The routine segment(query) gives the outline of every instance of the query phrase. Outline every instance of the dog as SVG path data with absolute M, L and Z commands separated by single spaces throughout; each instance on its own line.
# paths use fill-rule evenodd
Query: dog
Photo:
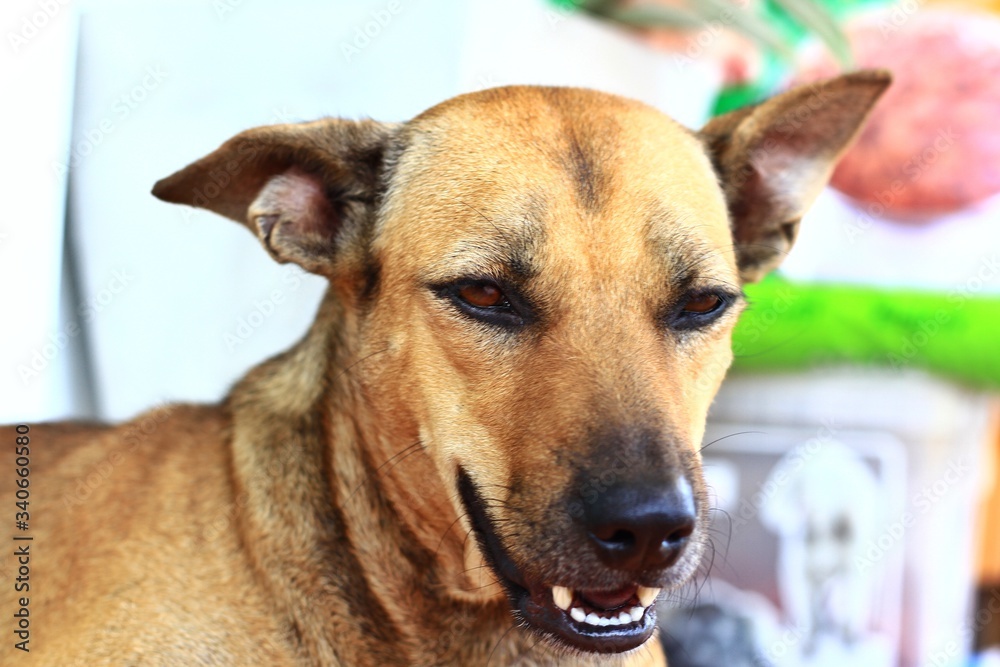
M 885 72 L 864 71 L 796 89 L 713 120 L 695 133 L 641 103 L 585 89 L 515 86 L 460 95 L 400 124 L 332 119 L 251 129 L 153 187 L 161 200 L 208 209 L 246 225 L 276 262 L 292 262 L 330 281 L 313 326 L 296 346 L 248 371 L 220 404 L 166 406 L 118 427 L 84 423 L 21 425 L 0 431 L 0 442 L 18 446 L 28 470 L 32 540 L 14 543 L 31 567 L 24 589 L 3 586 L 3 610 L 26 610 L 0 649 L 2 663 L 29 657 L 38 665 L 664 665 L 656 630 L 656 597 L 691 578 L 706 547 L 707 504 L 699 452 L 707 411 L 731 361 L 730 334 L 745 300 L 740 287 L 776 267 L 796 237 L 799 221 L 890 80 Z M 98 470 L 105 471 L 85 502 L 60 502 L 61 494 Z M 21 498 L 5 483 L 4 508 Z

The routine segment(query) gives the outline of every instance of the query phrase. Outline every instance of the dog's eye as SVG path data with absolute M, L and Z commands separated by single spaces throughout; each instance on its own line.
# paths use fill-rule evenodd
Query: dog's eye
M 526 300 L 513 291 L 489 279 L 479 279 L 471 278 L 432 287 L 440 296 L 450 300 L 457 306 L 459 311 L 479 321 L 495 326 L 507 328 L 520 328 L 531 321 L 531 309 Z
M 736 295 L 728 295 L 724 292 L 714 291 L 697 291 L 689 294 L 675 306 L 668 318 L 671 327 L 678 330 L 696 329 L 708 326 L 724 313 L 729 305 L 736 299 Z
M 492 308 L 509 306 L 506 298 L 503 292 L 497 286 L 486 283 L 477 283 L 463 286 L 458 291 L 458 296 L 467 303 L 478 308 Z
M 714 312 L 723 305 L 723 301 L 721 297 L 715 294 L 710 293 L 706 294 L 698 295 L 688 299 L 683 305 L 682 309 L 682 313 L 702 315 Z

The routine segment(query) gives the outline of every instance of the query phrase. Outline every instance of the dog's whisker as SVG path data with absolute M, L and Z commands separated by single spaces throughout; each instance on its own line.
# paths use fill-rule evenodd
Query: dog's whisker
M 529 654 L 533 651 L 536 646 L 544 640 L 544 637 L 539 637 L 535 642 L 530 645 L 527 649 L 517 656 L 517 661 L 519 663 L 526 659 Z
M 493 657 L 501 644 L 505 641 L 507 637 L 511 632 L 517 628 L 517 624 L 515 623 L 510 626 L 503 634 L 494 646 L 489 655 L 487 660 L 486 667 L 489 667 Z
M 470 588 L 463 589 L 467 592 L 473 592 L 492 588 L 498 586 L 502 585 L 500 581 L 496 578 L 492 578 L 491 580 L 484 584 Z M 472 571 L 464 571 L 463 574 L 470 574 Z
M 456 200 L 460 204 L 464 205 L 472 210 L 491 225 L 493 227 L 509 246 L 513 246 L 511 239 L 506 235 L 503 232 L 495 223 L 492 219 L 487 216 L 475 207 L 462 200 Z
M 392 456 L 377 467 L 370 476 L 356 486 L 355 488 L 345 501 L 345 505 L 350 503 L 358 493 L 365 485 L 384 478 L 394 467 L 414 453 L 423 451 L 422 443 L 418 440 L 392 455 Z
M 753 434 L 762 435 L 766 435 L 766 433 L 761 431 L 743 431 L 739 432 L 733 433 L 717 438 L 708 443 L 701 446 L 699 450 L 701 453 L 710 446 L 727 439 L 734 437 Z
M 435 549 L 435 556 L 439 553 L 444 541 L 453 528 L 464 518 L 468 516 L 468 513 L 463 512 L 452 522 L 444 532 Z
M 343 377 L 347 375 L 353 379 L 353 376 L 349 374 L 355 367 L 363 363 L 380 354 L 387 353 L 391 348 L 387 346 L 381 350 L 377 350 L 361 358 L 354 361 L 340 370 L 340 371 L 335 377 L 335 381 L 339 381 Z

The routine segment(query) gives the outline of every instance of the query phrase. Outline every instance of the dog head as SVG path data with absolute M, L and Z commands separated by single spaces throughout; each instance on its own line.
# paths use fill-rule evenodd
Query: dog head
M 375 359 L 354 374 L 371 423 L 381 425 L 378 437 L 401 446 L 418 441 L 435 478 L 396 480 L 446 505 L 443 523 L 457 519 L 476 536 L 469 548 L 486 562 L 525 625 L 560 645 L 590 652 L 623 652 L 641 646 L 655 629 L 655 597 L 661 588 L 678 586 L 694 573 L 706 542 L 706 503 L 699 452 L 707 411 L 731 361 L 730 335 L 744 301 L 740 287 L 777 266 L 795 239 L 799 221 L 887 84 L 887 74 L 866 71 L 794 90 L 712 121 L 699 133 L 690 132 L 649 107 L 621 98 L 580 89 L 508 87 L 456 97 L 401 125 L 330 120 L 249 130 L 154 187 L 161 199 L 207 208 L 246 224 L 273 257 L 327 277 L 354 326 L 352 360 Z

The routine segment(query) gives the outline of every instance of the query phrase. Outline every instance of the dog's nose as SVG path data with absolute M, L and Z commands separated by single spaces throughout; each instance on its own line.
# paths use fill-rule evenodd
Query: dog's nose
M 682 476 L 669 483 L 638 485 L 623 484 L 611 487 L 586 506 L 585 519 L 588 536 L 600 560 L 610 568 L 633 571 L 668 568 L 677 561 L 695 527 L 696 520 L 693 494 L 690 484 Z

